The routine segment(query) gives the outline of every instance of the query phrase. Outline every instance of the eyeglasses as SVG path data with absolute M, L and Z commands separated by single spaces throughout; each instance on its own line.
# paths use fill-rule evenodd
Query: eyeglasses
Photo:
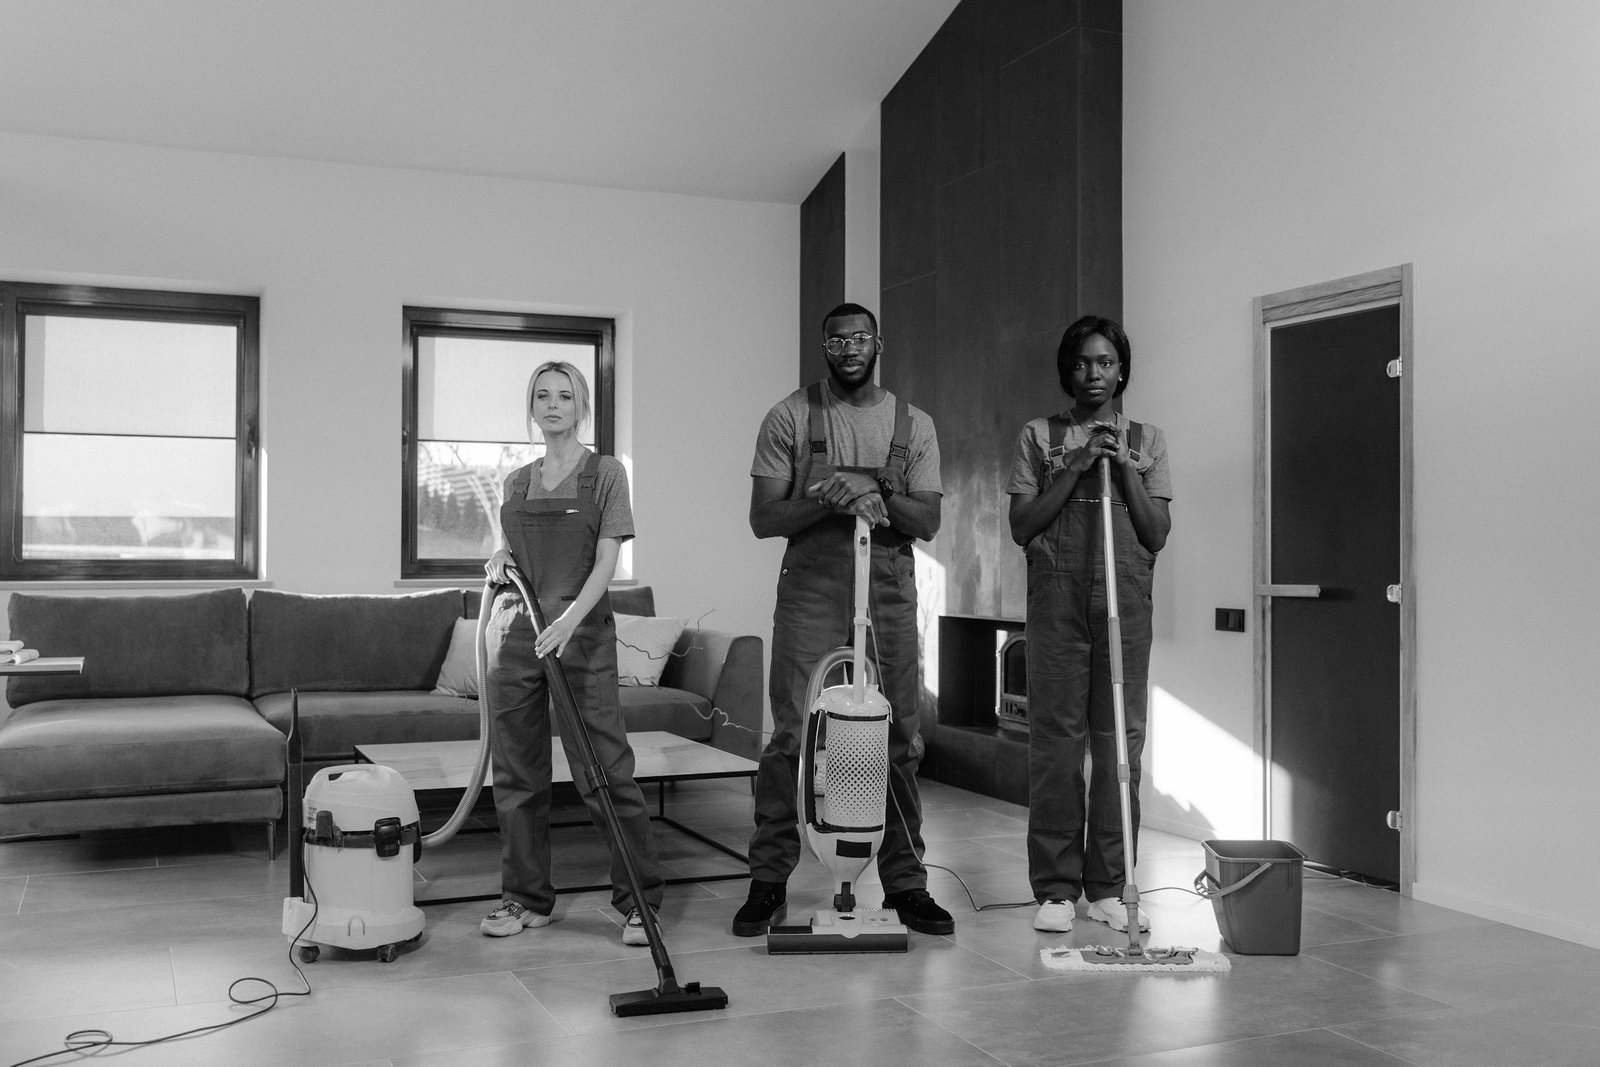
M 843 353 L 847 347 L 864 348 L 874 340 L 874 334 L 864 331 L 859 331 L 845 337 L 831 337 L 824 342 L 824 348 L 829 354 L 837 356 Z

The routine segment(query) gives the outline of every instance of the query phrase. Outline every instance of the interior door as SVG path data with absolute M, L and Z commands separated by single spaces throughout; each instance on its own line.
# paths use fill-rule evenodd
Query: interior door
M 1391 884 L 1410 884 L 1402 869 L 1403 792 L 1410 790 L 1407 737 L 1404 618 L 1409 545 L 1409 421 L 1403 419 L 1402 303 L 1358 293 L 1362 307 L 1336 300 L 1261 324 L 1264 332 L 1264 534 L 1258 547 L 1258 603 L 1265 744 L 1267 835 L 1298 845 L 1312 862 Z

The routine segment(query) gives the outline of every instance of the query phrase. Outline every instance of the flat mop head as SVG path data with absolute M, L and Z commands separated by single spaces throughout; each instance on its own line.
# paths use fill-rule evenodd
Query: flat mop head
M 1231 971 L 1231 960 L 1219 953 L 1186 947 L 1150 948 L 1134 953 L 1125 948 L 1106 946 L 1089 946 L 1081 949 L 1068 946 L 1040 950 L 1041 960 L 1048 969 L 1062 972 L 1100 974 L 1147 974 L 1151 973 L 1180 974 L 1216 973 Z

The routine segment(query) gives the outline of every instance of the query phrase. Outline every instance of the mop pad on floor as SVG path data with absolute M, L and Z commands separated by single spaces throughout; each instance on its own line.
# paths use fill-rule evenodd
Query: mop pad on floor
M 1127 949 L 1108 946 L 1089 946 L 1080 949 L 1065 945 L 1040 950 L 1041 962 L 1053 971 L 1076 973 L 1123 974 L 1142 974 L 1155 973 L 1188 974 L 1228 972 L 1232 963 L 1224 954 L 1193 948 L 1180 947 L 1145 949 L 1138 955 L 1131 954 Z

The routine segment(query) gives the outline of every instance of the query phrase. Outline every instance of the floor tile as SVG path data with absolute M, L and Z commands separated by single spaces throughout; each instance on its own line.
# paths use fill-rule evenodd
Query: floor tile
M 968 1067 L 1113 1063 L 1144 1066 L 1280 1064 L 1593 1064 L 1600 952 L 1308 872 L 1302 886 L 1301 953 L 1283 958 L 1233 954 L 1212 904 L 1189 891 L 1206 862 L 1200 843 L 1153 830 L 1142 834 L 1137 877 L 1152 946 L 1181 945 L 1228 952 L 1234 969 L 1224 975 L 1064 975 L 1040 963 L 1041 948 L 1126 943 L 1127 937 L 1081 915 L 1069 935 L 1034 932 L 1023 807 L 930 782 L 924 788 L 929 889 L 957 920 L 952 936 L 911 935 L 907 954 L 768 956 L 764 938 L 733 938 L 728 925 L 749 887 L 740 863 L 664 825 L 654 829 L 662 872 L 669 877 L 713 871 L 741 877 L 668 886 L 660 918 L 677 979 L 726 989 L 727 1010 L 619 1019 L 609 1013 L 609 993 L 655 987 L 657 976 L 649 948 L 624 946 L 609 886 L 610 854 L 579 803 L 564 800 L 555 818 L 580 822 L 553 835 L 558 885 L 599 884 L 599 889 L 558 894 L 553 925 L 494 940 L 478 930 L 494 899 L 426 904 L 423 933 L 387 965 L 371 952 L 323 948 L 316 963 L 299 966 L 280 927 L 288 880 L 287 850 L 268 861 L 260 826 L 177 828 L 0 843 L 0 1063 L 60 1049 L 63 1035 L 81 1027 L 109 1028 L 118 1038 L 149 1037 L 249 1014 L 228 1001 L 228 987 L 244 976 L 264 978 L 289 994 L 311 983 L 310 997 L 285 997 L 271 1013 L 220 1032 L 115 1055 L 118 1064 L 266 1064 L 294 1062 L 330 1067 L 526 1064 L 884 1063 Z M 499 843 L 491 812 L 479 811 L 468 824 L 488 828 L 424 851 L 412 877 L 416 899 L 499 895 Z M 672 815 L 741 851 L 749 841 L 752 804 L 747 782 L 692 782 L 667 792 Z M 803 923 L 833 898 L 833 875 L 805 851 L 789 884 L 789 923 Z M 880 903 L 883 889 L 870 865 L 858 889 L 862 906 Z
M 1600 1020 L 1593 1016 L 1594 988 L 1577 992 L 1592 1005 L 1589 1011 L 1574 1010 L 1573 1003 L 1485 1010 L 1452 1010 L 1411 1017 L 1375 1020 L 1336 1028 L 1338 1032 L 1373 1048 L 1382 1050 L 1410 1064 L 1450 1067 L 1503 1067 L 1509 1063 L 1524 1067 L 1592 1067 L 1600 1057 Z
M 473 1049 L 394 1059 L 395 1067 L 523 1067 L 531 1063 L 558 1063 L 565 1067 L 615 1067 L 619 1064 L 647 1064 L 651 1067 L 703 1067 L 707 1064 L 754 1065 L 765 1067 L 816 1067 L 820 1064 L 914 1064 L 935 1067 L 1002 1067 L 999 1062 L 896 1002 L 880 1000 L 749 1016 L 730 1016 L 723 1011 L 659 1017 L 662 1027 L 560 1038 L 548 1044 Z
M 310 998 L 283 1001 L 267 1013 L 214 1033 L 144 1048 L 118 1050 L 116 1063 L 165 1067 L 277 1067 L 289 1063 L 314 1067 L 376 1061 L 431 1051 L 488 1045 L 545 1042 L 561 1034 L 558 1026 L 508 974 L 490 974 L 378 986 L 320 989 Z M 0 1056 L 7 1062 L 60 1048 L 63 1033 L 83 1026 L 109 1030 L 117 1040 L 144 1040 L 241 1017 L 249 1012 L 220 1001 L 166 1008 L 116 1012 L 100 1011 L 56 1019 L 9 1024 L 0 1037 Z
M 1573 1010 L 1589 1017 L 1600 985 L 1600 952 L 1553 938 L 1496 923 L 1488 923 L 1407 935 L 1316 947 L 1306 952 L 1350 971 L 1445 1002 L 1458 1009 L 1547 1008 Z
M 1291 1063 L 1296 1067 L 1398 1067 L 1415 1061 L 1404 1060 L 1327 1030 L 1315 1029 L 1287 1034 L 1198 1046 L 1145 1055 L 1097 1061 L 1096 1067 L 1282 1067 Z

